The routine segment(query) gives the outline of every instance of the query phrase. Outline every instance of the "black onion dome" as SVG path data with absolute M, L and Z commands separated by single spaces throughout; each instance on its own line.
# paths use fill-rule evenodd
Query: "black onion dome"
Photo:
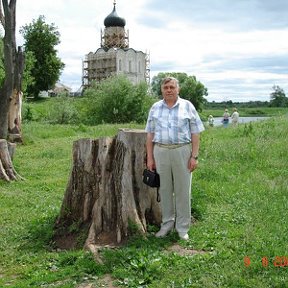
M 119 17 L 116 11 L 116 9 L 115 4 L 113 10 L 105 19 L 104 22 L 105 27 L 124 27 L 126 24 L 126 22 L 124 18 Z

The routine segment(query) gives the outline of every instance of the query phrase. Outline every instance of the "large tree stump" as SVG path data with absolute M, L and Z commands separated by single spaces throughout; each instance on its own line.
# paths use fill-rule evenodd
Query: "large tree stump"
M 144 234 L 147 230 L 147 224 L 160 224 L 161 218 L 160 206 L 156 199 L 156 190 L 145 185 L 142 181 L 142 172 L 146 165 L 146 133 L 142 130 L 120 129 L 117 136 L 97 139 L 81 139 L 73 143 L 73 166 L 57 223 L 55 237 L 56 244 L 62 248 L 71 248 L 76 245 L 77 237 L 85 235 L 85 246 L 93 250 L 100 245 L 119 244 L 129 236 L 129 227 L 133 226 L 137 228 L 139 232 Z

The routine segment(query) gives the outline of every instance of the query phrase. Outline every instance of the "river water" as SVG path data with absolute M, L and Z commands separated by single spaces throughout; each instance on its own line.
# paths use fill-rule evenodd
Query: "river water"
M 255 121 L 259 121 L 268 119 L 271 117 L 239 117 L 239 124 L 251 122 Z M 214 126 L 220 126 L 224 124 L 222 124 L 222 120 L 223 118 L 221 117 L 215 117 L 214 120 Z M 231 119 L 229 119 L 229 125 L 231 125 Z

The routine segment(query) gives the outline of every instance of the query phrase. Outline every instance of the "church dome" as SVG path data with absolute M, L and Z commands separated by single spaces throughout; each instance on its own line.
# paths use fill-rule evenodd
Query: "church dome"
M 114 7 L 112 12 L 104 19 L 104 23 L 105 27 L 124 27 L 126 24 L 126 22 L 124 18 L 119 17 L 116 11 L 115 3 L 114 2 Z

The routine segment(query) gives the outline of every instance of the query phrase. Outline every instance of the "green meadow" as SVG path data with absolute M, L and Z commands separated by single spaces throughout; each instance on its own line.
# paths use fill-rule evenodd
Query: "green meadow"
M 192 201 L 193 216 L 195 220 L 189 232 L 190 240 L 186 242 L 179 241 L 176 232 L 163 239 L 156 239 L 153 235 L 157 227 L 149 227 L 146 239 L 135 233 L 124 246 L 114 249 L 102 248 L 101 253 L 102 263 L 97 263 L 89 252 L 82 249 L 68 251 L 58 250 L 53 243 L 53 226 L 58 215 L 70 173 L 72 156 L 72 142 L 80 138 L 96 138 L 115 135 L 119 128 L 144 128 L 144 125 L 129 124 L 89 126 L 72 124 L 63 125 L 32 121 L 23 123 L 23 145 L 18 145 L 13 162 L 17 171 L 26 180 L 8 183 L 0 181 L 0 287 L 26 288 L 31 287 L 113 287 L 103 285 L 103 278 L 109 275 L 114 287 L 161 288 L 204 287 L 233 287 L 288 287 L 288 247 L 287 243 L 288 227 L 288 147 L 287 143 L 288 127 L 288 111 L 282 111 L 269 119 L 227 128 L 218 127 L 208 128 L 202 133 L 199 169 L 193 174 Z M 180 247 L 179 251 L 169 251 L 177 243 Z

